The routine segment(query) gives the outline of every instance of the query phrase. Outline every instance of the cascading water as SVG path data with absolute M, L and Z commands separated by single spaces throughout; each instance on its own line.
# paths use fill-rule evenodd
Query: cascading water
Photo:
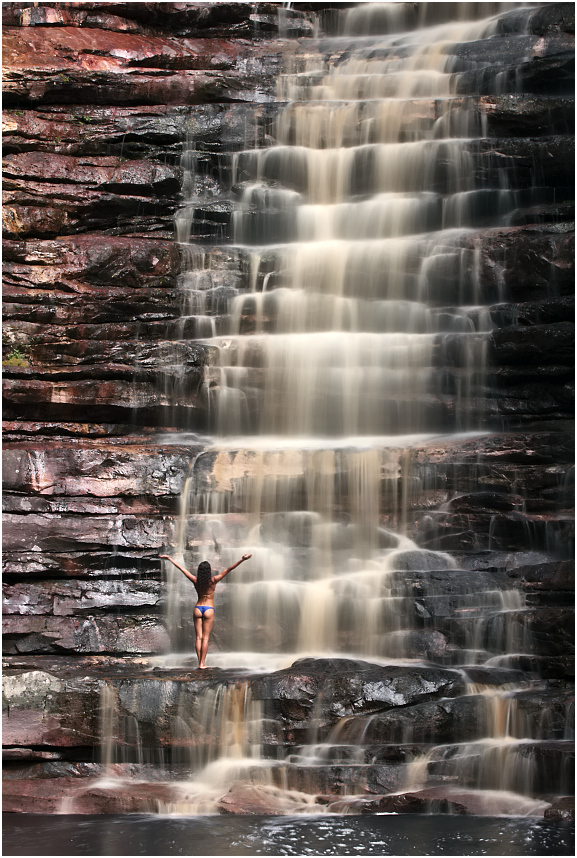
M 367 779 L 363 766 L 378 757 L 382 745 L 412 746 L 406 757 L 405 778 L 390 793 L 428 786 L 433 808 L 435 786 L 445 782 L 494 794 L 491 812 L 540 812 L 545 804 L 532 799 L 530 742 L 549 737 L 546 730 L 536 735 L 516 708 L 528 684 L 491 684 L 490 668 L 528 660 L 523 597 L 503 579 L 479 571 L 474 586 L 449 553 L 419 547 L 410 505 L 427 478 L 413 462 L 413 450 L 439 435 L 484 429 L 486 422 L 485 347 L 490 315 L 478 276 L 479 227 L 502 223 L 519 204 L 519 191 L 507 186 L 507 173 L 479 155 L 484 126 L 462 91 L 461 73 L 479 65 L 452 58 L 448 45 L 489 38 L 496 30 L 496 19 L 465 20 L 482 12 L 502 11 L 517 4 L 458 4 L 463 23 L 435 24 L 435 4 L 420 4 L 423 27 L 412 30 L 413 4 L 368 4 L 343 12 L 345 37 L 326 39 L 316 56 L 294 54 L 294 69 L 281 78 L 274 146 L 235 153 L 232 162 L 235 243 L 246 253 L 248 287 L 230 299 L 227 331 L 205 310 L 219 280 L 192 255 L 191 269 L 183 278 L 188 310 L 214 356 L 204 374 L 213 442 L 194 463 L 184 491 L 177 552 L 192 565 L 205 557 L 218 569 L 234 561 L 242 550 L 254 553 L 251 563 L 231 574 L 217 601 L 218 620 L 208 664 L 225 669 L 280 670 L 301 657 L 342 657 L 409 668 L 424 662 L 451 667 L 461 679 L 471 666 L 482 666 L 483 680 L 466 685 L 473 724 L 469 743 L 438 742 L 435 734 L 380 714 L 342 723 L 273 760 L 260 754 L 260 744 L 274 729 L 251 696 L 250 679 L 213 680 L 202 698 L 189 708 L 180 701 L 170 717 L 180 745 L 189 736 L 191 780 L 181 782 L 183 802 L 166 802 L 164 810 L 209 812 L 234 781 L 257 784 L 284 799 L 284 812 L 321 810 L 308 796 L 320 790 L 297 772 L 338 765 L 355 771 L 327 807 L 350 812 Z M 186 606 L 194 603 L 189 585 L 177 571 L 169 576 L 169 621 L 175 652 L 161 663 L 186 664 L 194 636 Z M 191 206 L 179 215 L 179 241 L 188 239 Z M 197 749 L 199 725 L 206 745 Z
M 290 652 L 335 652 L 344 627 L 361 630 L 355 653 L 390 655 L 382 638 L 411 626 L 403 616 L 398 569 L 455 568 L 449 556 L 422 551 L 404 534 L 410 491 L 407 447 L 424 439 L 414 433 L 480 427 L 483 394 L 484 348 L 488 313 L 479 303 L 473 223 L 483 216 L 485 194 L 503 190 L 478 185 L 473 143 L 483 130 L 462 97 L 452 97 L 460 81 L 443 49 L 447 43 L 485 38 L 496 30 L 493 20 L 428 27 L 403 36 L 374 36 L 378 29 L 400 31 L 407 25 L 405 4 L 373 4 L 346 12 L 345 31 L 360 39 L 330 42 L 330 60 L 307 57 L 308 69 L 281 77 L 278 97 L 292 100 L 277 117 L 275 146 L 236 153 L 232 166 L 232 188 L 240 203 L 233 215 L 235 242 L 249 250 L 251 291 L 231 300 L 228 333 L 210 340 L 216 355 L 205 374 L 215 436 L 213 472 L 227 473 L 220 485 L 202 486 L 202 474 L 187 483 L 184 514 L 207 520 L 203 551 L 224 563 L 236 544 L 246 544 L 256 553 L 251 569 L 229 583 L 234 653 L 250 643 L 252 625 L 278 636 L 280 627 L 292 641 Z M 461 363 L 451 380 L 441 379 L 442 354 L 448 333 Z M 504 609 L 502 593 L 487 593 L 476 609 Z M 240 536 L 218 519 L 233 512 L 246 517 Z M 313 603 L 314 624 L 306 619 L 307 610 Z M 382 527 L 385 515 L 394 527 Z

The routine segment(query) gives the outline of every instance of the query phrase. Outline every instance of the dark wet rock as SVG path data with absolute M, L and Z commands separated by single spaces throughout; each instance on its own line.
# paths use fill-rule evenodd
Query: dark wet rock
M 340 718 L 364 712 L 376 712 L 415 704 L 417 700 L 436 695 L 452 696 L 459 693 L 462 681 L 458 674 L 435 668 L 396 667 L 380 668 L 365 662 L 356 662 L 345 659 L 302 659 L 286 670 L 278 672 L 265 682 L 267 696 L 274 700 L 289 736 L 298 736 L 312 725 L 309 720 L 314 716 L 319 718 L 319 728 L 322 734 Z M 314 701 L 318 698 L 321 703 L 321 712 L 314 712 Z
M 92 762 L 70 762 L 59 759 L 64 755 L 48 751 L 37 751 L 32 753 L 28 760 L 19 760 L 12 758 L 10 763 L 4 770 L 3 774 L 6 780 L 30 780 L 67 777 L 81 778 L 98 777 L 101 772 L 100 764 Z
M 7 196 L 11 202 L 18 192 L 33 194 L 37 183 L 43 189 L 45 184 L 53 183 L 59 186 L 52 189 L 52 196 L 57 198 L 60 188 L 66 193 L 66 198 L 85 197 L 91 189 L 99 189 L 104 192 L 115 191 L 120 194 L 151 191 L 158 195 L 177 193 L 180 189 L 179 172 L 165 165 L 158 165 L 142 160 L 131 161 L 111 156 L 105 157 L 75 157 L 50 153 L 34 153 L 25 152 L 6 155 L 3 164 L 6 190 L 14 193 Z
M 539 35 L 550 33 L 565 33 L 574 34 L 575 13 L 573 5 L 569 3 L 549 3 L 541 6 L 535 10 L 530 8 L 518 9 L 506 12 L 497 18 L 497 33 L 511 33 L 526 32 Z
M 32 240 L 3 243 L 4 257 L 9 281 L 22 287 L 45 289 L 70 288 L 79 283 L 103 287 L 134 287 L 152 289 L 162 287 L 174 287 L 181 266 L 179 252 L 173 242 L 153 238 L 121 237 L 88 234 L 46 241 Z
M 116 696 L 119 721 L 119 740 L 126 763 L 113 767 L 120 776 L 131 774 L 138 779 L 137 766 L 127 763 L 131 756 L 137 761 L 137 749 L 134 743 L 134 718 L 138 723 L 138 733 L 144 747 L 187 747 L 189 741 L 181 729 L 175 736 L 176 718 L 193 718 L 204 690 L 222 685 L 222 681 L 242 684 L 242 677 L 228 673 L 213 677 L 176 669 L 153 676 L 137 663 L 143 659 L 122 660 L 100 657 L 82 665 L 78 659 L 58 659 L 59 680 L 47 680 L 54 656 L 15 656 L 8 660 L 9 673 L 16 668 L 27 670 L 25 684 L 14 674 L 7 687 L 10 718 L 18 714 L 18 705 L 30 704 L 30 694 L 35 695 L 36 704 L 59 718 L 57 706 L 63 706 L 65 698 L 53 701 L 54 682 L 66 683 L 68 693 L 79 694 L 86 682 L 82 677 L 87 668 L 96 677 L 101 676 Z M 284 763 L 271 769 L 274 785 L 323 794 L 316 797 L 319 804 L 328 803 L 333 811 L 340 812 L 352 801 L 349 812 L 359 812 L 361 800 L 336 798 L 343 790 L 353 795 L 360 791 L 377 795 L 372 801 L 378 802 L 383 792 L 402 789 L 406 774 L 405 765 L 426 750 L 424 746 L 390 743 L 397 733 L 407 736 L 411 717 L 429 729 L 428 740 L 437 742 L 442 734 L 430 734 L 430 726 L 440 723 L 431 707 L 444 708 L 454 727 L 460 725 L 450 741 L 468 741 L 475 738 L 471 733 L 471 725 L 476 723 L 481 730 L 483 718 L 492 718 L 491 699 L 484 695 L 444 699 L 442 693 L 436 700 L 406 704 L 399 700 L 385 712 L 353 715 L 347 721 L 334 751 L 348 760 L 344 765 L 337 756 L 326 764 L 288 766 Z M 110 786 L 106 792 L 112 805 L 103 803 L 105 793 L 98 792 L 98 802 L 94 804 L 88 768 L 64 762 L 37 759 L 27 764 L 15 761 L 6 795 L 25 782 L 30 783 L 22 792 L 24 796 L 44 795 L 40 780 L 54 779 L 55 796 L 63 786 L 72 787 L 66 778 L 75 775 L 73 798 L 76 813 L 89 806 L 96 812 L 118 811 L 118 793 Z M 539 711 L 556 711 L 559 723 L 545 725 L 549 731 L 560 730 L 569 697 L 549 692 L 548 706 L 544 707 L 545 698 L 529 690 L 518 695 L 517 715 L 508 723 L 514 731 L 521 716 L 537 730 Z M 566 770 L 565 752 L 571 748 L 541 741 L 514 746 L 529 759 L 540 784 L 547 771 Z M 221 812 L 254 812 L 267 806 L 267 797 L 276 794 L 238 787 L 220 807 Z M 358 762 L 358 749 L 350 748 L 357 756 L 346 758 L 347 731 L 358 732 L 366 743 L 384 719 L 388 720 L 388 740 L 366 747 L 364 764 Z M 330 674 L 329 684 L 335 692 L 348 694 L 341 679 L 342 668 L 354 669 L 363 681 L 370 672 L 392 670 L 347 660 L 332 663 L 340 672 Z M 262 698 L 268 708 L 276 702 L 269 698 L 271 678 L 285 678 L 287 670 L 270 676 L 250 678 L 253 697 Z M 442 793 L 444 787 L 416 792 L 427 801 L 441 799 L 456 801 L 457 797 Z M 147 795 L 159 799 L 155 809 L 166 805 L 170 792 L 163 792 L 171 785 L 161 784 L 158 794 L 149 783 Z M 136 789 L 130 799 L 132 810 L 142 808 L 140 792 Z M 442 778 L 443 757 L 431 770 L 436 779 Z M 17 734 L 18 724 L 11 723 L 11 740 Z M 298 678 L 301 662 L 290 669 Z M 55 735 L 49 749 L 62 744 Z M 488 813 L 477 804 L 474 812 Z M 322 660 L 316 667 L 324 670 L 326 664 Z M 429 804 L 441 811 L 445 805 Z M 83 697 L 79 702 L 86 708 L 87 700 Z M 24 688 L 27 699 L 20 701 Z M 290 729 L 284 740 L 291 740 Z M 76 797 L 82 798 L 77 809 Z
M 96 616 L 52 617 L 11 615 L 4 618 L 4 652 L 9 653 L 107 653 L 126 654 L 155 653 L 167 649 L 169 641 L 165 628 L 156 616 L 144 612 L 127 616 Z
M 434 759 L 428 766 L 432 782 L 458 780 L 462 786 L 490 790 L 498 789 L 500 784 L 506 783 L 511 791 L 523 795 L 546 795 L 556 791 L 569 792 L 573 787 L 573 771 L 574 745 L 570 742 L 517 742 L 510 740 L 506 748 L 505 757 L 501 764 L 507 773 L 504 779 L 503 772 L 496 771 L 490 760 L 490 739 L 484 748 L 470 745 L 453 749 L 457 753 L 454 760 L 452 753 L 442 753 L 439 760 Z M 459 758 L 459 752 L 468 758 L 465 772 Z
M 241 2 L 220 3 L 215 6 L 182 5 L 176 2 L 165 2 L 161 7 L 148 3 L 106 3 L 82 2 L 71 8 L 63 8 L 57 3 L 47 3 L 40 7 L 31 7 L 26 3 L 6 3 L 3 8 L 3 26 L 31 27 L 58 26 L 93 28 L 123 32 L 156 32 L 166 29 L 170 34 L 189 35 L 204 39 L 215 35 L 229 39 L 236 35 L 258 39 L 261 31 L 253 22 L 254 9 Z M 263 3 L 258 5 L 262 15 L 274 18 L 277 4 Z
M 525 225 L 539 223 L 563 223 L 575 220 L 575 209 L 574 202 L 570 201 L 566 201 L 559 204 L 537 204 L 516 209 L 508 219 L 511 226 Z
M 139 440 L 147 441 L 155 434 L 155 430 L 142 427 L 136 430 L 129 424 L 83 423 L 34 421 L 36 422 L 16 421 L 3 421 L 2 427 L 5 439 L 9 442 L 20 442 L 32 439 L 46 441 L 57 439 L 71 439 L 89 442 L 96 439 L 101 440 L 108 439 L 119 444 L 133 444 Z
M 489 651 L 504 654 L 509 650 L 511 640 L 516 642 L 515 649 L 525 653 L 529 658 L 517 662 L 522 669 L 535 669 L 528 666 L 534 656 L 539 661 L 541 676 L 555 678 L 570 677 L 574 663 L 573 629 L 574 608 L 565 604 L 545 605 L 538 604 L 519 609 L 513 609 L 504 613 L 498 610 L 488 612 L 481 624 L 472 617 L 454 615 L 449 618 L 451 640 L 456 646 L 466 648 L 475 632 L 477 645 Z M 513 661 L 512 666 L 518 665 Z
M 569 135 L 552 135 L 544 138 L 505 138 L 501 140 L 485 139 L 472 144 L 472 151 L 478 151 L 479 163 L 488 176 L 495 170 L 505 170 L 511 174 L 511 180 L 514 187 L 556 186 L 567 189 L 567 199 L 571 199 L 574 171 L 574 138 Z
M 539 654 L 557 656 L 572 652 L 574 647 L 574 607 L 538 607 L 529 610 L 525 615 L 519 617 L 519 620 L 530 635 L 529 644 L 529 651 L 533 651 Z
M 434 441 L 422 448 L 416 447 L 414 455 L 416 462 L 427 460 L 438 465 L 444 462 L 473 464 L 479 456 L 488 463 L 511 463 L 519 466 L 540 463 L 556 464 L 561 461 L 571 462 L 572 440 L 570 432 L 546 432 L 535 432 L 499 433 L 479 436 L 475 438 L 455 439 L 445 439 L 443 443 L 437 445 Z
M 302 762 L 296 766 L 284 767 L 279 770 L 278 786 L 286 784 L 286 788 L 300 792 L 325 795 L 320 803 L 332 805 L 329 809 L 333 810 L 333 802 L 340 804 L 338 796 L 359 793 L 377 793 L 400 788 L 405 774 L 404 766 L 358 765 L 353 762 L 342 765 L 334 762 L 326 765 L 319 764 L 312 766 Z
M 489 296 L 493 288 L 495 297 L 499 294 L 499 289 L 506 288 L 508 296 L 515 301 L 529 301 L 555 298 L 561 295 L 569 295 L 573 293 L 574 263 L 574 227 L 561 228 L 535 226 L 531 227 L 514 227 L 489 231 L 482 235 L 483 249 L 481 260 L 483 286 Z
M 161 447 L 157 445 L 121 447 L 107 447 L 101 444 L 96 447 L 64 447 L 60 444 L 48 442 L 40 446 L 28 445 L 5 447 L 3 451 L 3 489 L 47 496 L 52 495 L 106 497 L 163 495 L 179 496 L 190 461 L 200 451 L 198 446 L 190 448 L 173 446 Z
M 572 522 L 565 516 L 545 515 L 529 515 L 519 512 L 504 513 L 496 512 L 457 513 L 453 514 L 441 512 L 433 516 L 423 516 L 415 523 L 419 544 L 428 549 L 446 551 L 473 549 L 513 550 L 520 545 L 529 544 L 536 548 L 545 549 L 550 539 L 566 540 L 569 546 L 573 538 Z
M 200 389 L 203 378 L 202 368 L 190 368 L 180 385 L 180 402 L 176 402 L 156 375 L 152 381 L 133 381 L 128 377 L 126 368 L 113 370 L 113 378 L 86 379 L 66 381 L 51 381 L 36 379 L 16 378 L 4 380 L 4 414 L 9 419 L 22 418 L 29 420 L 52 418 L 57 421 L 65 419 L 126 422 L 137 414 L 143 423 L 150 425 L 196 424 L 197 428 L 206 425 L 206 397 Z
M 575 29 L 575 10 L 573 4 L 569 3 L 552 3 L 543 5 L 530 14 L 528 22 L 528 27 L 532 33 L 543 35 L 553 32 L 560 32 L 574 35 Z
M 57 813 L 61 811 L 63 801 L 71 789 L 78 789 L 78 779 L 70 779 L 56 778 L 43 780 L 14 780 L 6 781 L 3 785 L 3 808 L 7 812 Z
M 148 659 L 129 655 L 123 657 L 111 654 L 81 655 L 18 654 L 4 656 L 2 662 L 5 674 L 16 678 L 22 671 L 26 673 L 37 671 L 53 675 L 57 673 L 60 679 L 70 681 L 83 677 L 92 676 L 95 680 L 110 679 L 115 677 L 136 678 L 149 671 L 150 665 Z
M 394 568 L 400 571 L 405 570 L 409 570 L 413 571 L 417 569 L 431 571 L 436 571 L 444 569 L 447 564 L 446 558 L 442 557 L 435 553 L 431 552 L 424 552 L 415 550 L 402 551 L 395 555 L 394 562 Z
M 538 325 L 494 330 L 491 336 L 491 345 L 489 359 L 496 365 L 551 363 L 574 365 L 574 344 L 575 326 L 569 322 L 559 322 L 555 324 Z
M 33 345 L 53 344 L 59 341 L 65 342 L 77 340 L 110 341 L 130 340 L 136 343 L 144 340 L 148 342 L 166 338 L 170 331 L 170 325 L 175 323 L 172 319 L 168 320 L 147 322 L 139 319 L 122 318 L 122 321 L 106 322 L 99 324 L 83 324 L 85 314 L 72 314 L 82 316 L 82 323 L 76 324 L 72 321 L 70 325 L 45 323 L 49 314 L 37 308 L 24 307 L 20 304 L 6 305 L 7 320 L 4 327 L 4 364 L 9 357 L 10 353 L 15 347 L 21 354 L 26 355 Z M 118 317 L 119 313 L 123 316 L 128 316 L 130 304 L 122 309 L 117 304 L 112 310 L 112 314 L 106 311 L 104 306 L 105 302 L 92 303 L 91 308 L 95 313 Z M 54 308 L 64 317 L 69 313 L 62 306 Z M 30 364 L 30 360 L 26 358 L 25 366 Z M 68 422 L 55 420 L 55 424 Z M 135 426 L 131 426 L 129 431 L 134 431 Z
M 403 634 L 402 648 L 408 658 L 422 659 L 434 662 L 444 662 L 449 648 L 449 640 L 447 635 L 437 630 L 435 631 L 420 630 L 408 632 Z M 417 602 L 416 607 L 416 612 L 419 613 L 419 608 L 421 608 L 422 613 L 426 613 L 426 609 L 422 608 Z
M 209 102 L 258 102 L 274 100 L 273 77 L 279 67 L 280 57 L 279 44 L 265 54 L 253 44 L 231 40 L 185 40 L 98 29 L 85 30 L 66 27 L 35 27 L 31 28 L 5 28 L 4 33 L 4 57 L 6 65 L 4 99 L 7 104 L 118 104 L 122 105 L 173 104 L 197 104 Z
M 507 65 L 497 64 L 476 70 L 462 71 L 458 76 L 457 89 L 458 94 L 465 94 L 472 89 L 484 95 L 501 94 L 505 92 L 515 93 L 521 91 L 527 94 L 546 95 L 565 95 L 569 96 L 573 93 L 574 65 L 574 43 L 568 38 L 564 38 L 558 42 L 558 49 L 547 56 L 539 56 L 539 44 L 529 60 L 516 65 Z
M 476 68 L 483 67 L 487 79 L 487 68 L 502 68 L 504 55 L 508 66 L 519 65 L 529 58 L 537 57 L 556 57 L 570 51 L 573 44 L 572 37 L 558 32 L 553 34 L 548 33 L 546 38 L 536 39 L 534 34 L 504 33 L 502 30 L 498 37 L 480 39 L 470 42 L 454 43 L 447 47 L 447 53 L 461 61 L 453 65 L 454 71 L 459 72 Z
M 430 798 L 426 795 L 411 793 L 404 793 L 399 795 L 385 796 L 375 800 L 364 801 L 358 804 L 358 810 L 361 814 L 384 813 L 406 814 L 425 813 L 460 815 L 467 814 L 465 806 L 456 801 L 452 801 L 446 798 Z
M 519 379 L 514 372 L 499 369 L 496 374 L 496 381 L 500 387 L 494 392 L 499 414 L 506 419 L 510 428 L 526 425 L 534 425 L 539 422 L 569 420 L 574 411 L 574 385 L 567 373 L 561 368 L 548 367 L 545 371 L 538 369 L 539 380 L 527 379 L 527 373 L 523 370 Z
M 544 811 L 544 818 L 548 820 L 563 822 L 574 822 L 575 818 L 575 800 L 573 796 L 567 796 L 557 800 L 548 808 Z
M 510 588 L 510 582 L 501 569 L 494 569 L 470 571 L 458 568 L 456 569 L 428 571 L 416 569 L 396 573 L 392 587 L 392 595 L 399 595 L 410 592 L 413 596 L 420 598 L 429 596 L 434 597 L 458 594 L 462 595 L 476 592 L 506 590 Z
M 542 325 L 563 322 L 573 322 L 575 313 L 575 303 L 573 295 L 558 299 L 517 303 L 513 303 L 497 305 L 491 308 L 491 317 L 494 324 L 498 327 Z
M 554 96 L 532 97 L 509 94 L 504 96 L 482 96 L 479 101 L 479 108 L 487 119 L 489 131 L 494 137 L 513 136 L 534 136 L 538 134 L 567 133 L 574 131 L 574 103 L 572 98 L 558 98 Z
M 71 380 L 83 378 L 131 378 L 137 381 L 154 379 L 172 372 L 174 376 L 183 378 L 190 367 L 204 366 L 210 353 L 210 349 L 197 343 L 179 342 L 147 343 L 138 340 L 115 342 L 112 338 L 102 341 L 78 340 L 67 343 L 31 344 L 27 349 L 28 366 L 11 366 L 8 360 L 4 368 L 7 375 L 24 378 L 32 376 L 37 379 L 47 378 L 53 380 Z
M 373 714 L 369 718 L 361 715 L 348 721 L 339 735 L 340 741 L 347 742 L 359 735 L 367 745 L 395 742 L 406 745 L 412 742 L 433 745 L 458 744 L 474 742 L 487 737 L 488 722 L 493 723 L 499 704 L 504 725 L 509 711 L 509 729 L 512 737 L 525 736 L 550 740 L 564 739 L 567 726 L 568 709 L 572 701 L 571 691 L 551 691 L 522 690 L 513 694 L 506 694 L 497 701 L 482 693 L 442 700 L 417 702 L 410 706 L 391 711 Z M 494 678 L 473 674 L 468 678 L 483 691 L 495 685 Z M 497 684 L 504 679 L 497 674 Z
M 507 569 L 507 574 L 513 581 L 519 581 L 524 590 L 529 591 L 573 591 L 575 583 L 575 565 L 573 560 L 563 560 L 557 561 L 536 563 L 532 565 L 513 565 Z
M 64 747 L 94 746 L 98 742 L 99 732 L 98 718 L 99 696 L 99 683 L 90 677 L 69 679 L 40 670 L 32 670 L 4 676 L 3 718 L 4 728 L 3 740 L 6 745 Z
M 64 155 L 101 155 L 128 158 L 165 159 L 172 163 L 178 163 L 182 149 L 182 140 L 192 128 L 200 136 L 200 120 L 206 111 L 206 107 L 163 106 L 151 105 L 147 107 L 117 107 L 113 113 L 105 107 L 72 105 L 68 108 L 47 106 L 37 110 L 7 110 L 4 115 L 5 128 L 4 153 L 17 153 L 29 151 L 49 152 Z
M 429 800 L 440 800 L 447 799 L 458 803 L 465 808 L 468 814 L 477 816 L 526 815 L 540 816 L 545 806 L 544 802 L 500 792 L 472 790 L 450 786 L 440 786 L 417 791 L 416 794 Z
M 165 164 L 156 164 L 142 160 L 128 161 L 113 157 L 75 158 L 63 155 L 24 152 L 5 156 L 4 175 L 5 206 L 3 215 L 4 233 L 8 238 L 49 237 L 92 230 L 116 229 L 134 232 L 141 228 L 145 217 L 163 226 L 163 219 L 171 218 L 175 209 L 175 197 L 180 189 L 179 169 Z M 170 228 L 169 219 L 165 225 Z
M 493 511 L 506 510 L 522 510 L 524 499 L 521 495 L 499 494 L 480 491 L 470 494 L 466 494 L 455 497 L 450 500 L 447 505 L 452 510 L 462 512 L 475 512 L 481 510 L 489 510 Z
M 158 576 L 160 565 L 157 551 L 153 549 L 118 550 L 113 547 L 107 551 L 103 550 L 69 551 L 62 553 L 55 551 L 29 551 L 5 552 L 3 559 L 3 572 L 7 579 L 13 581 L 17 579 L 69 579 L 100 578 L 104 575 L 109 579 L 134 576 L 140 578 Z
M 40 751 L 29 748 L 19 747 L 15 748 L 3 748 L 2 753 L 2 757 L 3 763 L 9 763 L 4 770 L 4 776 L 9 779 L 13 779 L 15 772 L 15 764 L 32 762 L 36 764 L 41 761 L 51 760 L 60 760 L 62 756 L 61 752 L 49 751 Z
M 468 741 L 485 736 L 486 724 L 486 704 L 483 698 L 471 696 L 439 701 L 415 702 L 411 706 L 388 712 L 380 712 L 372 715 L 370 719 L 363 719 L 363 723 L 350 721 L 343 729 L 343 740 L 347 741 L 349 736 L 362 731 L 363 741 L 372 744 L 387 742 L 420 742 L 436 744 L 457 741 Z
M 519 747 L 520 756 L 530 760 L 533 766 L 533 789 L 536 794 L 544 794 L 555 795 L 561 793 L 574 793 L 575 787 L 575 748 L 574 741 L 543 742 Z
M 477 685 L 494 686 L 496 687 L 517 684 L 525 681 L 525 675 L 522 671 L 499 668 L 479 666 L 466 666 L 463 669 L 468 681 Z
M 45 581 L 45 582 L 4 585 L 2 610 L 4 615 L 34 616 L 38 615 L 73 616 L 91 615 L 97 612 L 116 613 L 129 613 L 135 609 L 159 608 L 162 598 L 160 582 L 131 580 L 126 578 L 119 581 L 107 581 L 85 582 L 72 580 L 60 582 Z
M 156 548 L 160 551 L 164 545 L 170 544 L 173 534 L 174 522 L 160 517 L 145 519 L 140 516 L 125 515 L 116 517 L 113 527 L 106 516 L 73 516 L 41 514 L 20 515 L 6 514 L 4 522 L 5 547 L 7 551 L 46 550 L 58 551 L 69 550 L 78 550 L 83 547 L 97 550 L 106 545 L 122 548 Z
M 35 7 L 25 3 L 6 3 L 2 10 L 2 21 L 4 26 L 11 27 L 58 26 L 97 26 L 103 29 L 114 29 L 140 32 L 141 28 L 138 24 L 132 23 L 127 19 L 109 12 L 111 4 L 104 5 L 100 15 L 95 14 L 99 11 L 93 4 L 84 3 L 75 8 L 69 10 L 60 8 L 54 3 L 48 3 Z
M 173 496 L 162 496 L 146 498 L 140 497 L 125 498 L 121 497 L 113 497 L 104 499 L 91 497 L 66 499 L 56 498 L 27 497 L 17 494 L 10 494 L 3 492 L 3 511 L 7 513 L 40 513 L 63 514 L 76 513 L 92 515 L 104 515 L 113 516 L 119 514 L 151 516 L 159 514 L 175 514 L 178 509 L 178 504 Z
M 130 238 L 92 234 L 51 241 L 6 242 L 5 253 L 4 359 L 15 346 L 26 359 L 24 366 L 36 365 L 39 374 L 44 363 L 114 363 L 119 360 L 136 367 L 150 363 L 150 341 L 156 340 L 191 338 L 203 333 L 194 317 L 183 323 L 179 320 L 186 297 L 178 284 L 181 266 L 180 254 L 175 244 L 154 238 Z M 217 291 L 221 285 L 237 283 L 243 254 L 210 250 L 206 251 L 207 262 L 222 266 L 226 270 L 205 276 Z M 157 357 L 163 365 L 191 364 L 191 356 L 203 352 L 199 343 L 164 345 Z M 209 294 L 210 310 L 222 313 L 226 306 L 216 292 Z M 185 347 L 188 356 L 177 353 Z

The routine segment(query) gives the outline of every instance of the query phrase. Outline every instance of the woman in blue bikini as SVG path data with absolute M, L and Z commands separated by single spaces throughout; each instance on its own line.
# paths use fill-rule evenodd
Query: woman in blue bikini
M 199 669 L 207 669 L 205 662 L 207 654 L 210 635 L 213 627 L 215 613 L 214 604 L 214 598 L 216 586 L 226 575 L 245 561 L 251 558 L 253 554 L 245 554 L 241 559 L 217 575 L 212 576 L 210 563 L 204 561 L 199 564 L 196 576 L 192 574 L 183 566 L 168 555 L 159 555 L 160 558 L 168 560 L 181 571 L 194 585 L 198 595 L 198 600 L 194 610 L 194 619 L 196 638 L 196 651 L 199 662 Z

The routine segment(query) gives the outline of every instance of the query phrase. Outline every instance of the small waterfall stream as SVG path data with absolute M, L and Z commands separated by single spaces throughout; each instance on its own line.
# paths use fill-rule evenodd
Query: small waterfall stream
M 195 252 L 183 282 L 187 309 L 213 356 L 204 373 L 212 442 L 192 466 L 183 495 L 177 552 L 191 566 L 206 558 L 219 570 L 249 551 L 253 561 L 231 574 L 217 600 L 217 622 L 208 663 L 213 667 L 264 673 L 288 667 L 299 658 L 346 658 L 393 666 L 441 665 L 465 680 L 471 718 L 470 740 L 453 744 L 431 729 L 385 715 L 346 718 L 284 754 L 249 679 L 212 680 L 201 700 L 190 708 L 182 695 L 171 711 L 173 735 L 190 742 L 189 779 L 179 780 L 183 801 L 166 801 L 161 810 L 210 813 L 234 781 L 262 788 L 283 812 L 356 811 L 366 786 L 366 768 L 394 744 L 405 761 L 402 779 L 388 788 L 391 795 L 425 789 L 434 811 L 437 786 L 478 792 L 480 813 L 541 814 L 546 803 L 533 796 L 530 744 L 558 736 L 538 729 L 517 705 L 532 683 L 516 671 L 517 681 L 490 680 L 491 671 L 530 661 L 531 649 L 523 623 L 524 597 L 505 580 L 479 571 L 474 586 L 450 552 L 420 547 L 411 509 L 426 477 L 414 463 L 413 451 L 440 436 L 482 431 L 488 424 L 485 370 L 489 299 L 479 281 L 479 229 L 504 223 L 521 200 L 508 171 L 480 154 L 485 128 L 462 91 L 462 75 L 483 67 L 481 62 L 458 59 L 447 46 L 487 39 L 496 32 L 499 13 L 519 4 L 452 4 L 457 22 L 437 23 L 433 4 L 367 4 L 340 12 L 345 33 L 292 56 L 293 67 L 278 82 L 279 111 L 272 146 L 234 153 L 231 169 L 234 241 L 246 253 L 248 288 L 231 296 L 226 323 L 207 312 L 207 298 L 218 283 Z M 191 587 L 178 572 L 167 572 L 173 653 L 155 664 L 191 665 L 193 643 Z M 324 775 L 337 767 L 344 782 L 338 794 L 322 805 L 312 799 Z M 178 239 L 188 241 L 193 202 L 178 215 Z M 470 680 L 472 666 L 482 669 L 483 680 Z M 450 712 L 450 698 L 434 705 Z M 539 200 L 539 188 L 522 198 Z

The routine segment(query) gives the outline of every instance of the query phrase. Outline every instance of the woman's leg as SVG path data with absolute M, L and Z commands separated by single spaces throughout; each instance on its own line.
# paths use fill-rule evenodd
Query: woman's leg
M 195 638 L 195 647 L 199 665 L 201 664 L 201 649 L 202 645 L 203 625 L 203 620 L 199 611 L 197 616 L 196 608 L 194 614 Z
M 206 669 L 206 658 L 208 650 L 210 636 L 214 622 L 214 610 L 205 612 L 202 622 L 202 635 L 201 654 L 199 662 L 200 669 Z

